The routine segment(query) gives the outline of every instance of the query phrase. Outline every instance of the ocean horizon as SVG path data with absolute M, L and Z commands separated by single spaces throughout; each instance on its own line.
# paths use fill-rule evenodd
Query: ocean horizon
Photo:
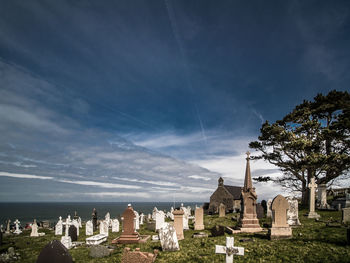
M 174 202 L 0 202 L 0 223 L 5 229 L 7 220 L 10 219 L 12 223 L 17 219 L 20 221 L 22 226 L 33 221 L 35 218 L 38 222 L 46 220 L 50 221 L 51 226 L 58 221 L 59 215 L 64 219 L 70 215 L 72 219 L 76 211 L 77 215 L 81 217 L 82 221 L 86 221 L 91 219 L 92 212 L 94 208 L 97 210 L 98 219 L 104 219 L 105 215 L 109 212 L 111 217 L 120 219 L 121 215 L 129 203 L 130 203 L 136 212 L 147 214 L 152 212 L 154 207 L 156 207 L 160 210 L 170 211 L 171 207 L 180 207 L 181 203 L 194 209 L 196 205 L 199 206 L 203 205 L 203 202 L 175 202 L 175 206 L 174 206 Z

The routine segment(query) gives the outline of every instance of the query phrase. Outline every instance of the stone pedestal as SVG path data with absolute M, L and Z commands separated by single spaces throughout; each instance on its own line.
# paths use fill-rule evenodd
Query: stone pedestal
M 174 227 L 176 231 L 177 238 L 178 240 L 182 240 L 184 239 L 183 226 L 183 218 L 184 212 L 181 210 L 175 210 L 173 211 L 174 219 Z
M 287 238 L 291 238 L 292 236 L 292 229 L 289 227 L 277 227 L 269 229 L 269 235 L 271 240 L 282 239 Z

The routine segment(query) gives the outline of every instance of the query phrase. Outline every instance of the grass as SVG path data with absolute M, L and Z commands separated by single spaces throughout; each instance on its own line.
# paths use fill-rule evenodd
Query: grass
M 245 256 L 234 256 L 234 262 L 346 262 L 350 262 L 350 246 L 346 246 L 346 227 L 339 224 L 341 223 L 334 223 L 330 226 L 326 226 L 326 221 L 332 219 L 340 222 L 341 212 L 337 211 L 317 211 L 322 216 L 319 222 L 305 217 L 306 210 L 301 210 L 299 218 L 303 226 L 293 228 L 293 236 L 291 239 L 270 241 L 266 232 L 251 234 L 243 233 L 233 235 L 235 238 L 235 245 L 240 246 L 245 248 Z M 89 247 L 82 246 L 69 250 L 75 262 L 120 262 L 123 249 L 126 246 L 133 248 L 140 247 L 142 251 L 153 252 L 153 249 L 158 249 L 159 253 L 156 262 L 225 262 L 225 255 L 215 254 L 215 244 L 224 245 L 226 236 L 210 237 L 210 228 L 216 225 L 224 225 L 234 227 L 237 223 L 231 220 L 233 214 L 229 214 L 224 218 L 220 218 L 216 215 L 212 216 L 205 216 L 204 220 L 206 228 L 204 231 L 209 234 L 209 238 L 192 238 L 192 234 L 199 231 L 193 231 L 193 224 L 190 225 L 191 230 L 185 231 L 185 239 L 179 241 L 181 250 L 176 252 L 165 252 L 161 251 L 160 242 L 153 242 L 150 240 L 146 243 L 142 244 L 126 245 L 119 245 L 109 257 L 101 258 L 91 258 L 89 255 Z M 21 234 L 17 236 L 6 236 L 3 240 L 3 244 L 0 248 L 2 254 L 8 247 L 13 246 L 17 252 L 21 253 L 21 262 L 35 262 L 42 248 L 50 241 L 54 239 L 60 239 L 60 236 L 55 237 L 54 232 L 46 229 L 42 229 L 38 232 L 45 232 L 46 236 L 33 238 L 29 237 L 30 231 L 26 230 Z M 143 226 L 139 232 L 143 235 L 147 234 L 151 235 L 156 233 L 148 230 Z M 85 228 L 80 229 L 80 235 L 77 241 L 85 241 Z M 107 244 L 111 244 L 111 240 L 120 235 L 120 233 L 110 233 Z M 272 223 L 267 219 L 262 219 L 260 224 L 267 224 Z M 228 234 L 224 234 L 227 236 L 233 236 Z M 244 242 L 242 239 L 249 240 Z

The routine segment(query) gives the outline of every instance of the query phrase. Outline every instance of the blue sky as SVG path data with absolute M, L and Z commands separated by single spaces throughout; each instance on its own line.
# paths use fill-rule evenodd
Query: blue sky
M 187 1 L 161 1 L 25 1 L 13 0 L 0 2 L 0 201 L 170 201 L 206 201 L 216 187 L 218 176 L 224 176 L 226 184 L 243 185 L 245 157 L 249 142 L 257 138 L 262 122 L 280 119 L 305 99 L 311 99 L 318 93 L 325 94 L 332 89 L 347 90 L 349 82 L 350 52 L 350 5 L 348 1 Z M 253 177 L 264 174 L 279 175 L 278 169 L 263 162 L 252 162 Z M 272 198 L 282 190 L 275 185 L 256 185 L 259 198 Z

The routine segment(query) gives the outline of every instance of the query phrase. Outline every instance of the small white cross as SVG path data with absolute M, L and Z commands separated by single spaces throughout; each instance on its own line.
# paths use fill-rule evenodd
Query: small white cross
M 234 247 L 234 237 L 226 237 L 226 246 L 224 246 L 216 245 L 215 253 L 222 254 L 226 254 L 226 263 L 232 263 L 233 261 L 233 255 L 239 255 L 244 256 L 244 248 L 242 247 Z

